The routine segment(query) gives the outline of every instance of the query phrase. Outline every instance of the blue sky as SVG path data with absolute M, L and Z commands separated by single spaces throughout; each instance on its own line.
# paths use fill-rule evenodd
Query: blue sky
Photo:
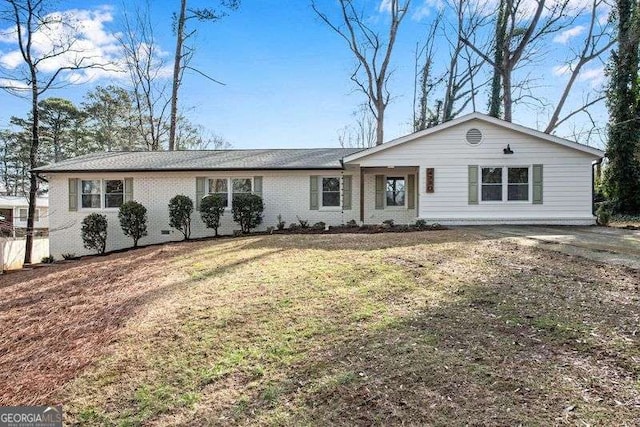
M 234 148 L 291 147 L 321 147 L 338 145 L 337 130 L 353 122 L 351 114 L 366 98 L 355 90 L 349 78 L 355 62 L 344 42 L 319 21 L 307 0 L 244 0 L 240 9 L 217 23 L 198 23 L 197 51 L 192 65 L 225 82 L 226 86 L 217 85 L 195 74 L 188 74 L 185 78 L 180 100 L 181 109 L 193 121 L 222 136 L 231 142 Z M 394 72 L 390 86 L 394 99 L 388 108 L 385 129 L 387 140 L 411 132 L 414 51 L 416 42 L 422 41 L 439 3 L 435 1 L 414 0 L 413 7 L 401 30 L 392 61 Z M 569 36 L 567 40 L 548 41 L 544 62 L 530 70 L 541 79 L 536 93 L 553 101 L 566 77 L 554 70 L 566 55 L 574 38 Z M 60 1 L 57 10 L 75 9 L 98 13 L 103 38 L 120 31 L 124 5 L 120 2 Z M 171 26 L 171 13 L 178 8 L 178 0 L 151 2 L 151 11 L 159 44 L 169 56 L 174 47 Z M 61 96 L 78 103 L 86 91 L 97 85 L 118 84 L 123 82 L 106 76 L 82 85 L 51 92 L 47 96 Z M 1 93 L 0 127 L 4 127 L 11 115 L 25 116 L 28 106 L 27 101 Z M 516 105 L 514 121 L 533 127 L 543 126 L 550 112 L 524 105 Z M 580 82 L 570 105 L 602 84 L 602 64 L 593 64 Z M 379 0 L 364 0 L 372 23 L 384 23 L 385 13 L 379 10 Z M 444 64 L 447 60 L 444 40 L 439 40 L 437 63 Z M 334 0 L 322 0 L 317 3 L 327 12 L 338 11 Z M 605 125 L 606 111 L 602 105 L 594 111 L 600 127 Z M 5 55 L 13 49 L 11 43 L 0 43 L 0 55 Z M 211 2 L 191 0 L 190 5 L 207 5 Z M 578 17 L 572 28 L 579 26 L 585 19 Z M 558 133 L 564 137 L 571 132 L 568 127 Z M 484 95 L 478 110 L 485 112 Z M 575 121 L 578 126 L 584 123 L 586 118 L 580 117 Z

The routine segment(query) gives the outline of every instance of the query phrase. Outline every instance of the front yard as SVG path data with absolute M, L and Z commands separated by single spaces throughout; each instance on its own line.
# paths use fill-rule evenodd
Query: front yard
M 637 425 L 640 418 L 640 272 L 490 237 L 473 228 L 400 234 L 259 236 L 158 246 L 0 277 L 0 385 L 0 405 L 62 402 L 69 423 L 89 425 L 324 425 L 328 424 L 545 425 Z

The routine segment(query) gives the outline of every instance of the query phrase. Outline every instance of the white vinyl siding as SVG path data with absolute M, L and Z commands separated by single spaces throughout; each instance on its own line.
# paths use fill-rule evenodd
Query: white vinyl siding
M 363 167 L 384 169 L 389 166 L 402 167 L 419 166 L 417 185 L 419 194 L 419 216 L 427 221 L 448 224 L 505 223 L 537 223 L 592 224 L 592 175 L 591 163 L 596 160 L 596 156 L 536 138 L 532 136 L 479 120 L 472 120 L 463 124 L 353 161 Z M 506 201 L 499 203 L 482 202 L 469 205 L 469 165 L 478 165 L 478 174 L 483 167 L 521 167 L 535 164 L 543 165 L 543 204 L 533 204 L 530 193 L 528 201 Z M 466 143 L 466 131 L 471 128 L 479 128 L 483 134 L 483 142 L 475 146 Z M 433 167 L 438 179 L 434 193 L 426 193 L 426 170 Z M 509 155 L 502 154 L 508 143 L 515 154 Z M 532 188 L 532 173 L 530 168 L 527 185 Z

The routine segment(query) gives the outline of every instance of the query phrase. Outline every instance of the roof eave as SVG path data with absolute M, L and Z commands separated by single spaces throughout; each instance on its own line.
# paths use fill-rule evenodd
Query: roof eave
M 230 171 L 283 171 L 290 170 L 294 171 L 309 170 L 343 170 L 344 166 L 315 166 L 313 167 L 274 167 L 230 168 L 134 168 L 127 168 L 93 169 L 45 169 L 37 168 L 30 171 L 35 173 L 97 173 L 148 172 L 181 172 Z

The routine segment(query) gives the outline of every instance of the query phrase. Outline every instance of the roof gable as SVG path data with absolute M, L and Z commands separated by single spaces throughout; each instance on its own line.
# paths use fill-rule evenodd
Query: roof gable
M 473 120 L 478 120 L 531 136 L 535 138 L 554 143 L 569 148 L 592 155 L 597 158 L 604 158 L 604 152 L 598 149 L 552 135 L 547 134 L 527 127 L 502 120 L 478 112 L 469 114 L 460 117 L 425 130 L 413 133 L 382 144 L 347 156 L 343 159 L 344 163 L 349 163 L 368 156 L 418 139 L 433 134 L 455 127 Z

